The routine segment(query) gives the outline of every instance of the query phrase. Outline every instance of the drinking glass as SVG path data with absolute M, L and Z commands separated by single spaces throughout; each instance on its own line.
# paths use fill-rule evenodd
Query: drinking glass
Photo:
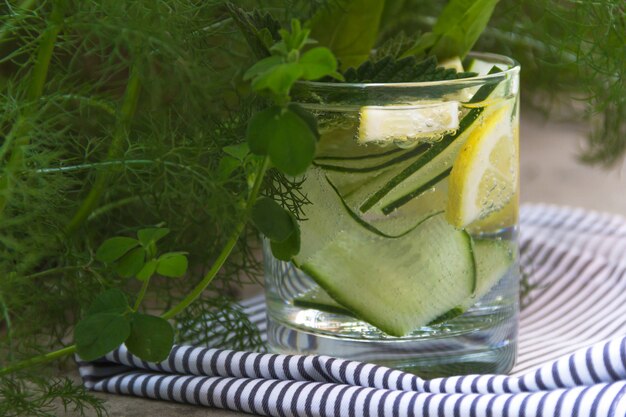
M 290 263 L 273 258 L 269 242 L 264 247 L 269 348 L 274 352 L 294 354 L 321 354 L 376 363 L 430 377 L 472 373 L 504 373 L 513 367 L 517 346 L 519 274 L 518 253 L 519 158 L 518 154 L 519 66 L 514 60 L 493 54 L 473 53 L 463 63 L 478 75 L 468 78 L 440 81 L 404 83 L 347 83 L 301 82 L 294 87 L 292 99 L 315 116 L 320 134 L 315 161 L 300 179 L 300 192 L 308 200 L 299 216 L 301 251 Z

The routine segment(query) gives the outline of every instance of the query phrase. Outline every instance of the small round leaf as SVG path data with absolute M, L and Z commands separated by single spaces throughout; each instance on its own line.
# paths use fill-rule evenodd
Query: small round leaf
M 319 139 L 320 135 L 318 129 L 317 120 L 314 115 L 310 112 L 306 110 L 301 106 L 295 103 L 290 103 L 288 106 L 289 110 L 290 110 L 297 114 L 301 119 L 305 121 L 317 139 Z
M 115 265 L 115 269 L 121 276 L 126 278 L 135 276 L 142 268 L 144 265 L 146 253 L 144 248 L 140 247 L 132 250 L 122 257 Z
M 114 237 L 104 241 L 97 250 L 95 256 L 97 260 L 107 263 L 112 263 L 121 257 L 133 248 L 139 245 L 139 242 L 135 239 L 127 237 Z
M 154 362 L 159 362 L 165 360 L 168 356 L 172 348 L 174 341 L 174 332 L 169 322 L 162 318 L 145 314 L 136 313 L 132 315 L 130 337 L 128 337 L 125 343 L 129 351 L 140 358 L 147 361 Z
M 128 308 L 128 303 L 126 295 L 120 289 L 110 289 L 98 294 L 86 312 L 86 315 L 92 315 L 100 313 L 110 313 L 123 314 Z
M 254 224 L 260 232 L 271 240 L 278 241 L 284 241 L 294 232 L 294 226 L 289 212 L 287 211 L 271 198 L 263 197 L 259 197 L 252 209 L 251 218 Z
M 168 277 L 181 277 L 186 273 L 188 265 L 187 257 L 182 253 L 173 252 L 164 254 L 159 257 L 157 265 L 156 270 L 159 274 Z
M 273 254 L 277 259 L 285 261 L 290 261 L 300 250 L 300 230 L 296 220 L 293 217 L 294 227 L 294 232 L 284 241 L 280 242 L 274 241 L 270 241 L 270 246 Z
M 129 321 L 123 315 L 112 313 L 101 313 L 92 315 L 86 317 L 77 324 L 74 331 L 74 335 L 77 352 L 83 360 L 90 361 L 103 356 L 116 348 L 120 345 L 129 337 L 131 330 Z
M 285 110 L 274 124 L 273 128 L 274 132 L 269 143 L 268 152 L 271 161 L 276 167 L 287 175 L 296 176 L 304 173 L 311 163 L 315 153 L 316 139 L 315 135 L 304 120 L 291 110 Z
M 254 114 L 248 122 L 246 137 L 251 152 L 257 155 L 266 155 L 268 151 L 270 141 L 273 135 L 281 110 L 279 106 L 273 106 Z
M 158 264 L 158 260 L 152 259 L 145 263 L 145 264 L 139 272 L 135 276 L 138 280 L 143 281 L 150 278 L 155 272 Z
M 156 242 L 166 236 L 171 231 L 167 228 L 147 228 L 143 229 L 140 229 L 137 233 L 138 238 L 140 242 L 143 246 L 148 246 L 151 242 Z

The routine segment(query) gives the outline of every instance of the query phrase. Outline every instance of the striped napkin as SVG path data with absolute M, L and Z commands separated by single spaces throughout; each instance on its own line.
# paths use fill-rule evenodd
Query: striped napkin
M 521 213 L 521 242 L 522 264 L 531 274 L 531 282 L 537 289 L 531 293 L 521 315 L 518 363 L 509 375 L 472 375 L 424 380 L 417 376 L 377 365 L 323 356 L 282 355 L 224 350 L 187 346 L 175 346 L 167 360 L 160 363 L 147 363 L 134 356 L 123 346 L 94 362 L 78 362 L 85 386 L 92 390 L 221 408 L 277 417 L 292 416 L 322 417 L 361 416 L 452 416 L 456 417 L 507 416 L 626 416 L 626 218 L 576 209 L 539 205 L 525 205 Z M 254 323 L 265 333 L 265 306 L 261 297 L 242 302 Z

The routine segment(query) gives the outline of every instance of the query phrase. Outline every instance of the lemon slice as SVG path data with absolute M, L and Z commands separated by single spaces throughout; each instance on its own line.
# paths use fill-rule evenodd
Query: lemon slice
M 422 103 L 409 105 L 365 106 L 361 108 L 358 137 L 359 143 L 388 143 L 393 142 L 397 144 L 404 142 L 412 143 L 419 140 L 437 140 L 447 133 L 458 128 L 459 124 L 459 103 L 455 101 L 448 102 Z
M 478 121 L 475 128 L 470 134 L 464 146 L 455 161 L 449 177 L 449 187 L 448 202 L 446 213 L 447 220 L 456 227 L 463 228 L 494 213 L 507 207 L 517 192 L 517 150 L 515 138 L 511 131 L 511 104 L 506 104 L 487 115 L 482 121 Z

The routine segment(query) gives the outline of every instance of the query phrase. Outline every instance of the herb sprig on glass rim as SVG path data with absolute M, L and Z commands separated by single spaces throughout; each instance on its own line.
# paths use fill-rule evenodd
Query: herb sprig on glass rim
M 187 329 L 205 323 L 207 314 L 236 332 L 236 348 L 257 347 L 254 329 L 238 314 L 216 314 L 227 309 L 227 296 L 259 273 L 252 222 L 270 239 L 276 256 L 288 259 L 299 248 L 297 224 L 307 200 L 290 174 L 303 172 L 311 159 L 318 133 L 305 112 L 289 100 L 292 83 L 318 76 L 362 82 L 373 80 L 373 73 L 358 68 L 383 68 L 382 63 L 409 63 L 408 68 L 466 53 L 481 33 L 480 49 L 501 50 L 522 60 L 523 74 L 551 74 L 551 82 L 560 88 L 572 88 L 578 76 L 593 82 L 588 84 L 594 108 L 602 111 L 606 138 L 593 141 L 594 160 L 615 161 L 625 142 L 613 133 L 623 129 L 623 78 L 619 77 L 622 62 L 611 50 L 623 25 L 623 11 L 615 1 L 587 4 L 575 9 L 544 0 L 500 1 L 491 27 L 482 30 L 496 1 L 451 1 L 445 14 L 435 2 L 358 0 L 249 3 L 251 12 L 220 1 L 197 2 L 185 0 L 119 2 L 42 0 L 4 3 L 0 21 L 0 78 L 2 115 L 0 149 L 0 302 L 7 371 L 15 364 L 34 365 L 70 355 L 73 324 L 89 317 L 90 305 L 103 297 L 120 309 L 100 312 L 122 327 L 135 325 L 135 352 L 163 353 L 172 340 L 169 319 L 180 313 Z M 158 240 L 158 250 L 140 243 L 113 260 L 97 256 L 99 247 L 117 237 L 138 239 L 139 230 L 168 228 L 170 232 Z M 184 278 L 171 278 L 159 273 L 158 262 L 166 254 L 189 264 Z M 552 34 L 534 40 L 531 19 L 548 33 L 556 19 L 565 38 Z M 589 32 L 607 23 L 607 48 L 575 49 L 584 42 L 600 45 L 601 31 Z M 93 356 L 103 351 L 98 332 L 85 325 Z M 143 329 L 161 327 L 159 341 L 137 336 Z M 215 294 L 186 310 L 209 284 Z M 393 71 L 379 79 L 412 81 Z M 292 22 L 291 17 L 313 16 L 306 24 Z M 275 126 L 280 136 L 254 126 Z M 74 395 L 51 387 L 49 395 Z M 600 67 L 591 65 L 597 55 L 605 58 Z M 128 269 L 115 266 L 128 255 Z M 150 325 L 141 324 L 142 315 L 153 317 Z M 545 67 L 532 59 L 536 56 L 552 64 Z M 481 23 L 469 29 L 473 17 Z M 437 15 L 448 16 L 438 25 Z M 572 28 L 560 16 L 574 21 Z M 585 13 L 593 18 L 586 27 Z

